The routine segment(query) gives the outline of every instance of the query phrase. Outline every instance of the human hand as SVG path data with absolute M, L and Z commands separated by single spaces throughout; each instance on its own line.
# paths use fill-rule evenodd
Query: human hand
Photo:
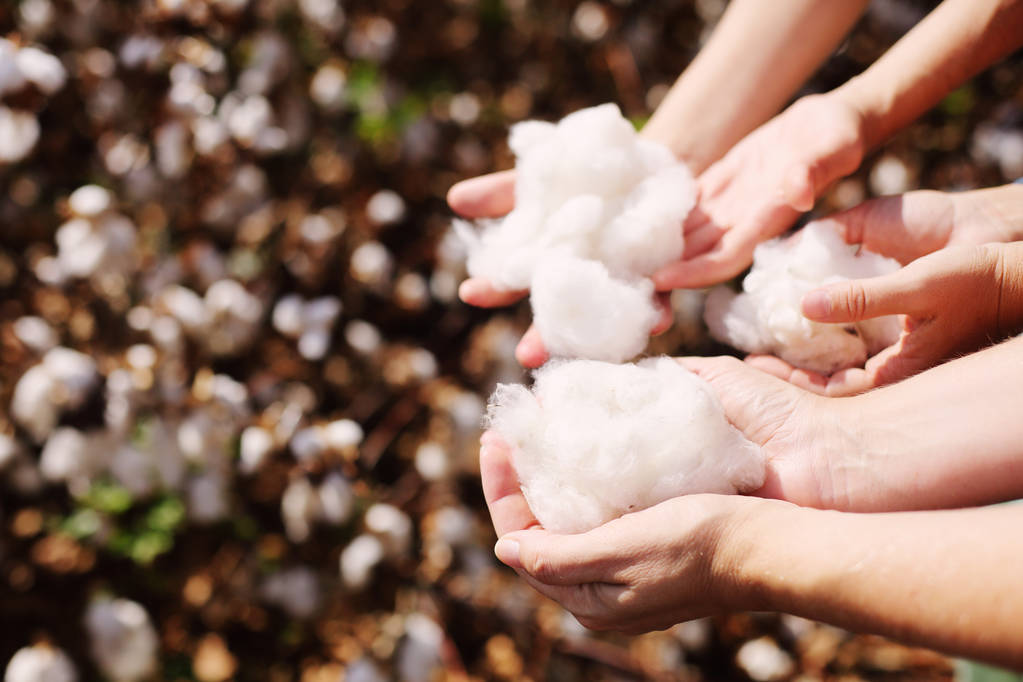
M 493 218 L 506 214 L 514 208 L 515 171 L 504 171 L 467 180 L 454 185 L 448 193 L 448 202 L 453 210 L 467 218 Z M 470 277 L 459 286 L 459 297 L 468 304 L 481 307 L 499 307 L 512 304 L 528 295 L 528 290 L 508 291 L 500 289 L 484 278 Z M 516 358 L 524 367 L 535 368 L 543 364 L 549 356 L 537 327 L 531 325 L 519 343 L 515 352 Z M 656 294 L 655 305 L 660 312 L 660 318 L 650 333 L 656 335 L 666 331 L 674 319 L 667 294 Z
M 898 341 L 869 359 L 863 369 L 853 368 L 840 371 L 828 377 L 804 370 L 796 370 L 775 357 L 749 357 L 749 363 L 810 391 L 833 396 L 855 393 L 900 380 L 957 355 L 973 351 L 1018 332 L 1023 320 L 1023 243 L 951 247 L 926 256 L 891 274 L 873 278 L 836 283 L 808 293 L 802 301 L 803 314 L 810 319 L 821 322 L 846 323 L 892 314 L 905 315 L 902 333 Z
M 1023 238 L 1023 185 L 1012 184 L 994 188 L 954 193 L 925 190 L 870 200 L 850 209 L 819 220 L 838 231 L 847 243 L 861 245 L 868 250 L 893 258 L 904 264 L 945 247 L 1012 241 Z
M 693 495 L 673 499 L 637 513 L 630 514 L 579 535 L 555 535 L 540 527 L 523 497 L 511 462 L 509 449 L 492 432 L 484 435 L 480 458 L 483 489 L 499 541 L 495 548 L 498 558 L 516 570 L 534 588 L 565 606 L 585 627 L 639 632 L 668 626 L 681 621 L 723 610 L 738 596 L 734 589 L 726 589 L 728 571 L 723 563 L 713 561 L 717 537 L 728 525 L 728 521 L 750 510 L 758 501 L 741 496 Z
M 862 116 L 838 91 L 828 94 L 803 97 L 783 112 L 748 135 L 698 178 L 699 198 L 685 225 L 685 245 L 682 259 L 655 272 L 653 279 L 658 290 L 705 287 L 731 278 L 748 267 L 756 244 L 785 231 L 801 213 L 811 209 L 817 196 L 832 182 L 856 169 L 863 157 Z

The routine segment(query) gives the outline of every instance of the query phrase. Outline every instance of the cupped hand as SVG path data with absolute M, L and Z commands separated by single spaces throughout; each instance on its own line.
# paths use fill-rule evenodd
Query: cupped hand
M 699 201 L 685 224 L 685 247 L 682 259 L 655 272 L 653 279 L 659 290 L 704 287 L 730 279 L 749 266 L 755 245 L 788 229 L 800 214 L 811 209 L 816 198 L 834 181 L 854 171 L 862 160 L 864 149 L 862 115 L 838 93 L 804 96 L 783 112 L 748 135 L 698 178 Z
M 917 260 L 889 275 L 838 283 L 807 293 L 802 302 L 803 313 L 810 319 L 822 322 L 847 323 L 890 314 L 904 315 L 903 331 L 898 341 L 869 359 L 863 369 L 847 369 L 828 377 L 793 370 L 779 360 L 767 358 L 751 359 L 752 364 L 809 390 L 829 395 L 845 395 L 898 381 L 958 355 L 974 351 L 1019 332 L 1023 324 L 1023 242 L 946 248 Z
M 714 551 L 718 536 L 761 501 L 741 496 L 693 495 L 673 499 L 637 513 L 629 514 L 583 534 L 561 535 L 548 532 L 539 525 L 526 504 L 510 461 L 510 451 L 493 433 L 483 438 L 480 463 L 484 492 L 498 538 L 495 550 L 499 559 L 516 570 L 531 586 L 568 609 L 587 628 L 639 632 L 669 627 L 675 623 L 724 610 L 736 603 L 737 591 L 728 588 L 728 562 L 715 561 Z

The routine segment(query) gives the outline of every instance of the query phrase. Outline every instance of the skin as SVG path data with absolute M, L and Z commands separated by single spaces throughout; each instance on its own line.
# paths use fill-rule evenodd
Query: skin
M 1023 518 L 1023 507 L 1015 505 L 979 510 L 921 511 L 1014 499 L 1023 493 L 1023 428 L 1016 412 L 1023 399 L 1023 339 L 1015 339 L 862 396 L 834 399 L 812 395 L 731 358 L 693 358 L 682 361 L 714 387 L 731 422 L 763 449 L 769 472 L 768 484 L 757 494 L 778 499 L 739 496 L 693 495 L 676 498 L 576 535 L 557 535 L 543 530 L 529 511 L 516 480 L 508 448 L 493 434 L 486 436 L 480 462 L 484 490 L 498 536 L 497 555 L 540 592 L 566 606 L 586 627 L 640 632 L 715 613 L 739 610 L 778 610 L 1010 667 L 1023 667 L 1023 622 L 1018 617 L 1023 601 L 1014 566 L 1023 559 L 1023 544 L 1016 531 Z
M 782 233 L 830 184 L 859 167 L 864 154 L 936 104 L 955 87 L 1023 44 L 1023 3 L 1019 0 L 946 0 L 868 69 L 829 94 L 806 96 L 749 135 L 699 177 L 700 196 L 699 209 L 685 223 L 686 238 L 699 244 L 686 250 L 682 260 L 655 273 L 653 278 L 659 289 L 703 287 L 731 278 L 750 264 L 755 244 Z
M 812 320 L 842 324 L 890 314 L 905 315 L 903 332 L 897 342 L 868 360 L 864 368 L 847 369 L 828 376 L 796 368 L 772 356 L 751 356 L 746 360 L 755 366 L 803 388 L 829 396 L 849 395 L 903 379 L 949 358 L 978 349 L 1019 331 L 1023 318 L 1023 243 L 996 243 L 1023 237 L 1023 185 L 1008 185 L 1000 188 L 955 194 L 924 191 L 869 202 L 826 220 L 850 243 L 859 243 L 870 250 L 911 264 L 891 275 L 839 283 L 811 292 L 803 299 L 802 313 Z
M 782 0 L 769 4 L 754 0 L 734 0 L 728 8 L 706 46 L 676 82 L 641 133 L 646 137 L 665 144 L 698 175 L 745 135 L 775 114 L 839 43 L 867 6 L 866 0 L 855 0 L 838 4 L 811 0 Z M 467 218 L 493 218 L 505 215 L 514 208 L 515 171 L 502 171 L 454 184 L 446 197 L 453 211 Z M 463 302 L 482 307 L 507 306 L 527 296 L 527 291 L 502 291 L 479 277 L 463 281 L 458 293 Z M 516 351 L 516 357 L 525 367 L 537 367 L 547 360 L 547 354 L 536 328 L 529 328 Z M 665 297 L 659 301 L 665 317 L 653 333 L 663 331 L 672 322 Z M 707 110 L 715 110 L 715 116 L 706 116 Z

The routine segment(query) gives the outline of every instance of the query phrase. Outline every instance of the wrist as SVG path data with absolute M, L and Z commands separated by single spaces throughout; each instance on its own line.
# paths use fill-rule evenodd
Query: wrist
M 715 546 L 711 554 L 709 583 L 714 593 L 714 603 L 720 604 L 723 610 L 729 612 L 775 610 L 781 601 L 777 583 L 778 571 L 785 566 L 784 556 L 778 556 L 791 541 L 790 533 L 799 519 L 796 511 L 810 511 L 779 500 L 745 497 L 743 501 L 718 530 Z
M 881 125 L 883 121 L 883 107 L 863 80 L 863 74 L 852 78 L 839 87 L 829 92 L 825 96 L 832 98 L 842 103 L 853 115 L 857 121 L 858 139 L 863 154 L 878 144 L 882 139 Z

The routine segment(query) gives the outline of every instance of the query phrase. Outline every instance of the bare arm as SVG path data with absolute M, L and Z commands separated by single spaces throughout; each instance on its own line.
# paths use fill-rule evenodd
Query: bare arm
M 864 119 L 864 141 L 867 148 L 874 147 L 934 105 L 953 89 L 991 64 L 1004 57 L 1023 44 L 1023 3 L 1019 0 L 945 0 L 869 69 L 835 91 L 859 109 Z
M 983 509 L 885 514 L 854 514 L 809 510 L 782 504 L 762 506 L 724 537 L 715 561 L 722 582 L 735 584 L 742 595 L 736 607 L 776 610 L 821 620 L 846 628 L 885 635 L 902 641 L 1017 668 L 1023 668 L 1023 580 L 1016 569 L 1023 560 L 1023 543 L 1018 532 L 1023 519 L 1023 505 Z
M 835 3 L 816 0 L 783 0 L 768 3 L 761 0 L 733 0 L 707 43 L 682 74 L 643 130 L 644 135 L 665 143 L 698 174 L 723 155 L 741 138 L 779 111 L 792 95 L 834 50 L 863 12 L 868 0 Z

